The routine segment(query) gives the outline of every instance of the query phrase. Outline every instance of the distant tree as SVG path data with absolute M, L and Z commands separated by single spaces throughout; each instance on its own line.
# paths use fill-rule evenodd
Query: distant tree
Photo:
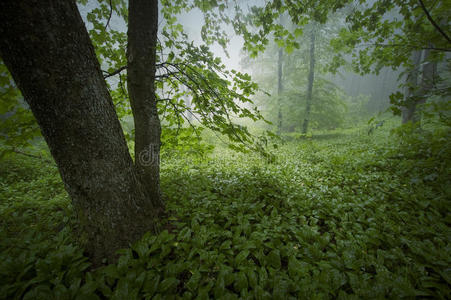
M 268 119 L 278 121 L 278 108 L 280 107 L 284 117 L 281 131 L 292 132 L 297 128 L 302 132 L 307 132 L 310 120 L 314 128 L 334 128 L 340 125 L 344 119 L 345 107 L 343 93 L 331 82 L 326 80 L 328 63 L 330 64 L 332 55 L 328 43 L 333 36 L 337 34 L 338 18 L 332 18 L 325 24 L 317 24 L 313 21 L 301 28 L 291 23 L 283 25 L 290 31 L 292 27 L 297 28 L 297 36 L 294 41 L 297 45 L 288 51 L 283 40 L 274 37 L 275 42 L 270 41 L 265 51 L 254 58 L 249 56 L 244 58 L 242 62 L 245 68 L 252 70 L 253 78 L 267 91 L 278 96 L 273 98 L 274 104 L 263 95 L 259 104 L 269 112 Z M 274 74 L 278 74 L 278 82 L 283 82 L 283 89 L 274 88 Z M 283 56 L 277 55 L 283 52 Z
M 277 104 L 278 108 L 277 129 L 277 133 L 280 134 L 282 129 L 283 116 L 282 115 L 282 105 L 283 81 L 283 49 L 279 47 L 278 51 L 277 70 Z
M 437 63 L 432 61 L 428 61 L 430 50 L 413 51 L 412 58 L 413 65 L 412 69 L 408 72 L 406 80 L 406 90 L 405 95 L 406 99 L 405 104 L 401 109 L 402 113 L 402 122 L 406 123 L 410 121 L 415 122 L 419 121 L 419 115 L 417 110 L 417 106 L 425 103 L 429 92 L 433 89 L 436 75 L 437 77 Z
M 257 4 L 250 7 L 250 13 L 246 14 L 238 7 L 236 15 L 244 17 L 235 19 L 232 23 L 237 33 L 245 36 L 245 47 L 251 56 L 255 57 L 267 47 L 271 33 L 288 50 L 296 48 L 299 44 L 296 40 L 296 31 L 312 20 L 324 24 L 330 17 L 332 12 L 342 11 L 346 14 L 346 26 L 341 29 L 340 33 L 331 43 L 336 53 L 330 65 L 330 70 L 335 71 L 342 66 L 348 63 L 347 59 L 350 55 L 355 72 L 362 74 L 372 73 L 377 74 L 384 67 L 389 67 L 395 70 L 409 71 L 412 67 L 411 52 L 429 50 L 429 54 L 424 62 L 441 65 L 449 64 L 450 56 L 445 54 L 451 52 L 451 26 L 450 20 L 451 1 L 424 0 L 364 1 L 355 2 L 350 0 L 310 2 L 275 0 Z M 395 93 L 390 96 L 393 111 L 396 115 L 401 113 L 401 107 L 410 106 L 410 109 L 418 107 L 410 104 L 421 98 L 421 101 L 434 95 L 445 98 L 451 94 L 448 86 L 429 85 L 430 91 L 425 94 L 424 87 L 417 86 L 424 97 L 413 97 L 400 93 Z M 281 14 L 288 14 L 292 23 L 297 25 L 292 31 L 276 22 Z M 434 74 L 434 83 L 443 81 L 443 74 Z M 400 88 L 409 84 L 407 79 L 407 84 L 401 83 Z M 223 17 L 224 21 L 228 21 L 227 17 Z M 215 31 L 211 30 L 213 36 Z
M 398 92 L 390 96 L 393 111 L 397 114 L 403 114 L 403 122 L 412 121 L 418 121 L 416 110 L 418 106 L 434 95 L 442 97 L 449 97 L 449 91 L 438 87 L 437 82 L 441 81 L 441 75 L 437 71 L 437 65 L 449 63 L 449 55 L 445 54 L 451 51 L 451 40 L 449 36 L 451 29 L 449 20 L 450 16 L 451 5 L 449 1 L 398 0 L 389 2 L 383 1 L 365 2 L 361 5 L 349 6 L 350 13 L 347 19 L 348 27 L 340 32 L 340 36 L 332 43 L 338 52 L 335 58 L 335 66 L 340 66 L 344 59 L 342 54 L 352 54 L 354 70 L 362 74 L 373 73 L 378 74 L 383 67 L 402 70 L 406 73 L 405 82 L 401 81 L 400 86 L 405 88 L 405 94 Z
M 315 37 L 316 33 L 314 24 L 311 29 L 310 36 L 310 40 L 309 63 L 309 70 L 308 81 L 306 101 L 306 107 L 304 120 L 302 130 L 303 134 L 307 133 L 310 116 L 312 99 L 313 89 L 315 66 Z

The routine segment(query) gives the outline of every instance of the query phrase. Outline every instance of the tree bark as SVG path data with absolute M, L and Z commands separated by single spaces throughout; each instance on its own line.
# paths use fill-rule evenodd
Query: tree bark
M 0 4 L 0 50 L 1 56 L 37 120 L 46 141 L 55 160 L 66 189 L 70 196 L 79 221 L 81 237 L 85 248 L 95 264 L 100 264 L 104 257 L 114 261 L 116 250 L 127 246 L 155 227 L 155 212 L 153 203 L 149 201 L 136 173 L 118 118 L 87 31 L 73 0 L 2 0 Z
M 128 61 L 128 87 L 132 111 L 134 116 L 135 132 L 135 165 L 141 181 L 147 192 L 155 208 L 163 211 L 164 207 L 160 193 L 159 177 L 160 167 L 160 142 L 161 126 L 157 109 L 155 93 L 156 51 L 158 24 L 158 0 L 129 0 L 129 16 L 128 39 L 127 57 Z
M 306 108 L 305 117 L 303 125 L 302 133 L 307 133 L 308 129 L 309 122 L 311 110 L 312 95 L 313 89 L 314 78 L 315 58 L 315 30 L 316 29 L 312 28 L 311 36 L 310 51 L 310 63 L 309 70 L 308 85 L 307 89 Z

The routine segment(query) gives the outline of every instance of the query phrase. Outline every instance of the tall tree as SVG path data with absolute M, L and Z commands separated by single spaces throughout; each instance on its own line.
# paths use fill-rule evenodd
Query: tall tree
M 103 258 L 113 259 L 117 249 L 127 246 L 145 232 L 154 228 L 156 218 L 154 201 L 149 200 L 147 189 L 143 187 L 129 154 L 126 142 L 90 39 L 74 1 L 70 0 L 43 0 L 37 5 L 33 0 L 8 0 L 0 2 L 0 35 L 0 54 L 31 109 L 53 156 L 77 214 L 86 250 L 92 258 L 94 263 L 100 263 Z M 149 15 L 151 19 L 156 17 L 156 12 Z
M 166 115 L 169 125 L 180 124 L 187 108 L 180 100 L 180 85 L 186 86 L 192 99 L 190 111 L 205 126 L 227 135 L 235 149 L 241 150 L 245 147 L 264 152 L 264 148 L 246 128 L 233 123 L 231 113 L 254 120 L 263 119 L 258 110 L 248 110 L 243 103 L 252 103 L 249 96 L 253 95 L 258 87 L 247 74 L 226 70 L 220 59 L 215 58 L 207 46 L 196 47 L 187 41 L 182 26 L 173 26 L 182 7 L 188 9 L 185 2 L 175 4 L 165 2 L 162 15 L 169 21 L 162 31 L 163 41 L 157 44 L 158 1 L 130 0 L 128 7 L 124 0 L 100 4 L 86 17 L 92 25 L 90 38 L 73 0 L 43 0 L 37 7 L 33 0 L 7 1 L 0 3 L 1 29 L 0 55 L 29 105 L 56 162 L 78 217 L 85 248 L 96 264 L 106 257 L 114 260 L 117 248 L 126 247 L 148 230 L 157 230 L 157 219 L 164 206 L 161 200 L 159 184 L 159 159 L 161 127 L 158 113 Z M 123 99 L 129 99 L 135 122 L 135 165 L 129 153 L 117 113 L 123 117 L 128 114 L 128 103 Z M 110 19 L 114 13 L 130 25 L 127 42 L 126 35 L 108 27 Z M 109 91 L 105 79 L 120 75 L 116 90 Z M 171 91 L 166 97 L 156 94 L 156 78 L 162 91 Z M 128 71 L 128 94 L 124 86 L 124 70 Z M 164 47 L 169 49 L 169 55 L 155 54 Z M 108 69 L 100 70 L 99 61 Z M 1 78 L 10 81 L 5 75 L 2 71 Z
M 278 100 L 277 104 L 278 108 L 277 129 L 278 134 L 282 133 L 281 132 L 282 126 L 282 105 L 281 100 L 282 102 L 283 85 L 283 81 L 282 83 L 283 77 L 283 48 L 279 48 L 278 53 L 278 62 L 277 60 L 278 69 L 277 67 L 278 73 L 278 83 L 277 92 Z
M 416 104 L 414 100 L 415 89 L 416 89 L 418 82 L 418 75 L 420 72 L 419 68 L 421 68 L 420 64 L 422 51 L 418 50 L 414 50 L 416 51 L 412 51 L 411 60 L 413 65 L 407 75 L 406 82 L 406 89 L 405 94 L 408 99 L 406 106 L 402 107 L 402 123 L 406 123 L 411 120 L 412 120 L 413 114 L 415 110 Z
M 308 86 L 307 88 L 306 105 L 305 117 L 302 130 L 303 134 L 307 133 L 309 122 L 310 117 L 311 107 L 313 88 L 314 79 L 315 59 L 315 27 L 313 24 L 310 36 L 310 42 L 309 63 L 310 61 L 309 67 Z

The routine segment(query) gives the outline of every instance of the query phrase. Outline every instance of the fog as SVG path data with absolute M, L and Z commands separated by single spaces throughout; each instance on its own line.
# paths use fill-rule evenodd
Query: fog
M 297 40 L 301 48 L 290 54 L 283 49 L 282 78 L 284 89 L 283 94 L 277 95 L 277 51 L 271 36 L 267 49 L 256 58 L 251 58 L 243 49 L 244 40 L 241 36 L 237 36 L 231 26 L 221 28 L 228 34 L 229 42 L 224 49 L 217 43 L 209 44 L 210 49 L 224 64 L 227 69 L 250 74 L 255 82 L 259 84 L 260 89 L 268 93 L 258 93 L 252 98 L 258 109 L 264 112 L 264 117 L 277 124 L 275 108 L 278 104 L 281 113 L 292 118 L 284 118 L 284 122 L 289 123 L 296 119 L 302 119 L 306 113 L 305 108 L 299 108 L 299 103 L 304 107 L 308 88 L 308 68 L 309 60 L 308 49 L 310 44 L 308 36 L 309 24 L 304 28 L 304 34 Z M 318 100 L 312 102 L 314 113 L 320 114 L 316 118 L 328 119 L 327 114 L 320 105 L 331 105 L 327 110 L 335 112 L 343 109 L 342 116 L 348 112 L 348 117 L 339 117 L 351 120 L 356 118 L 349 114 L 359 106 L 359 114 L 368 119 L 373 115 L 387 112 L 390 106 L 389 96 L 400 89 L 400 84 L 405 78 L 401 76 L 402 69 L 396 70 L 385 67 L 377 73 L 362 75 L 351 70 L 350 66 L 338 68 L 337 72 L 333 73 L 324 69 L 329 62 L 332 55 L 329 43 L 330 38 L 336 36 L 339 28 L 343 27 L 345 14 L 337 17 L 331 17 L 332 21 L 325 24 L 317 34 L 315 77 L 319 82 L 315 81 L 313 88 L 313 98 L 322 98 L 323 104 Z M 188 12 L 184 12 L 177 16 L 177 23 L 181 24 L 188 37 L 188 41 L 197 46 L 204 44 L 201 35 L 201 29 L 205 22 L 204 14 L 197 8 Z M 126 33 L 127 29 L 124 21 L 113 13 L 108 26 L 112 29 Z M 86 7 L 80 6 L 80 11 L 89 31 L 91 25 L 87 21 L 87 13 L 98 5 L 96 1 L 90 1 Z M 159 23 L 159 41 L 165 40 L 160 31 L 167 24 L 160 10 Z M 343 122 L 326 125 L 320 120 L 313 122 L 317 128 L 343 126 Z M 291 131 L 300 129 L 300 122 L 296 125 L 287 125 L 286 130 Z M 112 87 L 118 87 L 118 78 L 109 78 L 108 80 Z M 347 64 L 351 64 L 351 55 L 346 55 Z M 169 54 L 163 48 L 163 56 Z M 190 105 L 189 97 L 184 100 Z M 332 90 L 324 86 L 333 86 Z M 167 89 L 163 88 L 162 92 L 166 93 Z M 247 10 L 247 4 L 243 10 Z M 317 89 L 318 83 L 321 87 Z

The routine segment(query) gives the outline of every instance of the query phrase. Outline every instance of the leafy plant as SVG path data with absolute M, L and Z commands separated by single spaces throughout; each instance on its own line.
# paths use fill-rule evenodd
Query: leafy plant
M 388 122 L 371 136 L 356 130 L 338 131 L 333 135 L 314 135 L 311 139 L 286 144 L 273 151 L 275 161 L 268 163 L 255 154 L 241 154 L 218 146 L 208 158 L 201 161 L 189 156 L 168 155 L 162 166 L 162 187 L 167 204 L 168 217 L 162 224 L 163 230 L 157 235 L 147 234 L 130 248 L 121 250 L 118 263 L 91 270 L 80 249 L 75 246 L 68 226 L 75 226 L 68 201 L 54 167 L 26 157 L 14 157 L 2 161 L 0 195 L 4 200 L 0 205 L 1 223 L 1 294 L 6 297 L 45 298 L 152 298 L 157 299 L 180 298 L 310 298 L 313 294 L 323 298 L 375 298 L 428 297 L 445 299 L 450 297 L 449 198 L 449 180 L 447 173 L 450 163 L 449 131 L 444 128 L 425 131 L 409 125 L 389 133 L 395 122 Z

